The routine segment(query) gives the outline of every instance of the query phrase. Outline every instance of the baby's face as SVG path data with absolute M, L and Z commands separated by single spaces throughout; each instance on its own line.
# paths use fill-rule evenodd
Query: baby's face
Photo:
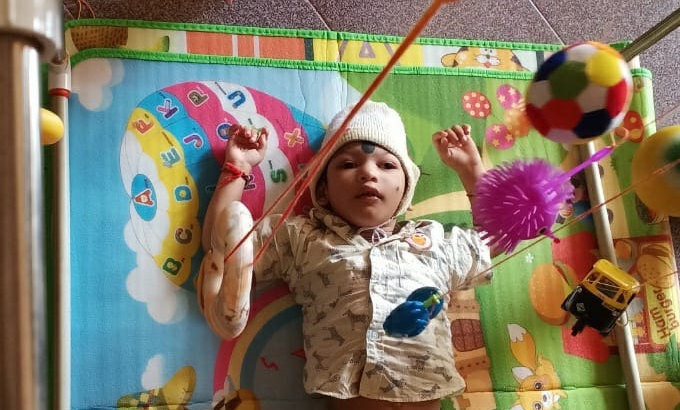
M 380 225 L 391 219 L 397 210 L 404 194 L 406 181 L 406 175 L 398 158 L 380 146 L 368 142 L 356 141 L 347 144 L 340 148 L 329 161 L 326 171 L 326 184 L 320 193 L 328 199 L 330 209 L 339 216 L 352 225 L 359 227 L 371 227 Z

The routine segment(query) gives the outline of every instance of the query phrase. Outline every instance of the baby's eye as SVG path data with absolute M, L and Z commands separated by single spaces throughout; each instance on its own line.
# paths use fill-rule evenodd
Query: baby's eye
M 391 162 L 387 162 L 383 163 L 383 168 L 388 169 L 397 169 L 398 167 L 397 163 Z
M 340 165 L 341 168 L 344 169 L 350 169 L 355 167 L 355 163 L 351 161 L 343 161 Z

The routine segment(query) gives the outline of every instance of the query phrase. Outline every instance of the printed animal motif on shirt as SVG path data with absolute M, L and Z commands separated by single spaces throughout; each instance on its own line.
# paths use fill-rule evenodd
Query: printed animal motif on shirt
M 307 238 L 305 240 L 302 248 L 302 252 L 306 253 L 310 251 L 310 245 L 314 244 L 320 239 L 321 235 L 317 233 L 313 232 L 311 232 Z
M 353 245 L 335 245 L 336 247 L 328 250 L 328 261 L 332 263 L 347 263 L 347 269 L 355 269 L 360 268 L 354 264 L 352 256 L 356 255 L 356 252 Z
M 362 324 L 367 324 L 369 320 L 369 319 L 368 315 L 364 314 L 355 314 L 349 309 L 347 309 L 344 314 L 344 315 L 348 317 L 350 321 L 352 330 L 355 330 L 355 325 L 359 323 Z
M 358 393 L 360 389 L 360 382 L 355 382 L 350 385 L 350 391 L 354 394 L 358 394 Z
M 366 269 L 354 269 L 352 273 L 353 279 L 357 279 L 360 281 L 366 281 L 370 280 L 371 276 L 371 274 L 370 270 Z
M 352 289 L 347 290 L 347 291 L 340 293 L 338 298 L 329 304 L 332 308 L 335 308 L 341 299 L 353 293 L 355 291 Z
M 442 389 L 440 388 L 442 387 L 437 384 L 433 384 L 431 388 L 427 390 L 421 392 L 420 395 L 421 399 L 426 400 L 427 400 L 434 396 L 438 390 Z
M 317 325 L 327 317 L 327 313 L 324 311 L 322 311 L 317 313 L 313 322 L 314 325 Z
M 346 295 L 341 295 L 332 302 L 328 304 L 329 307 L 333 309 L 335 309 L 340 301 L 340 297 L 347 295 L 345 294 Z
M 311 284 L 310 284 L 302 290 L 302 295 L 303 297 L 312 301 L 316 300 L 316 296 L 317 296 L 316 292 L 312 291 L 311 288 Z
M 324 287 L 328 287 L 331 283 L 329 274 L 324 272 L 317 272 L 317 274 L 319 277 Z
M 453 376 L 447 372 L 445 367 L 441 366 L 442 367 L 436 367 L 433 371 L 434 374 L 440 375 L 448 382 L 452 380 Z
M 323 329 L 328 331 L 329 335 L 329 336 L 322 339 L 325 341 L 337 341 L 339 345 L 340 346 L 341 346 L 345 343 L 345 339 L 341 336 L 335 327 L 332 327 Z
M 322 387 L 326 385 L 332 385 L 338 383 L 341 379 L 340 375 L 338 374 L 334 374 L 330 376 L 321 386 Z
M 364 351 L 362 350 L 356 350 L 352 355 L 352 356 L 349 360 L 349 364 L 359 365 L 363 364 L 365 361 L 366 355 Z
M 323 362 L 326 358 L 322 356 L 315 352 L 314 352 L 312 356 L 317 362 L 315 369 L 325 371 L 329 370 L 328 366 L 323 365 Z
M 383 393 L 389 392 L 396 388 L 401 388 L 405 386 L 404 380 L 394 378 L 390 374 L 386 372 L 384 366 L 378 364 L 372 369 L 366 372 L 366 374 L 369 378 L 374 377 L 379 375 L 382 379 L 387 382 L 387 386 L 381 386 L 380 389 Z
M 407 357 L 413 361 L 411 368 L 418 371 L 423 371 L 425 368 L 427 360 L 431 358 L 431 355 L 428 353 L 420 355 L 408 355 Z

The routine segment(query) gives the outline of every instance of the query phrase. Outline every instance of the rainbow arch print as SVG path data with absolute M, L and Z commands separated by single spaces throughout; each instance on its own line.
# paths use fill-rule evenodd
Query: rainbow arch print
M 302 385 L 305 359 L 302 334 L 302 317 L 299 305 L 295 303 L 285 284 L 276 282 L 260 292 L 253 300 L 249 322 L 244 331 L 238 338 L 222 342 L 215 361 L 213 384 L 213 402 L 228 401 L 233 397 L 239 397 L 238 401 L 249 403 L 243 408 L 264 410 L 271 409 L 309 410 L 323 408 L 327 404 L 324 398 L 310 396 L 304 392 Z

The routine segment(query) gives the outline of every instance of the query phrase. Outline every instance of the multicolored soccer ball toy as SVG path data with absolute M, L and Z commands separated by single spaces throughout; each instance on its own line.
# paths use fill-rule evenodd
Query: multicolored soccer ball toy
M 612 130 L 621 123 L 628 109 L 632 96 L 632 76 L 627 64 L 619 52 L 605 44 L 594 42 L 583 42 L 568 46 L 552 55 L 539 67 L 526 93 L 526 114 L 533 127 L 543 136 L 555 142 L 573 144 L 584 143 L 594 139 Z

